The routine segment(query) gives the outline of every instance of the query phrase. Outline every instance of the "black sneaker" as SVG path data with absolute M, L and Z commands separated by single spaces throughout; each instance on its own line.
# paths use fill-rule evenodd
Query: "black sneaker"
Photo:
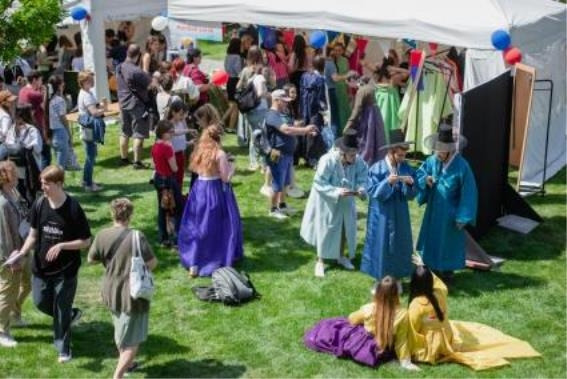
M 82 311 L 78 308 L 73 308 L 72 311 L 71 326 L 76 326 L 81 318 L 82 316 Z
M 133 168 L 137 170 L 144 169 L 149 169 L 150 167 L 149 165 L 144 163 L 140 161 L 138 161 L 133 163 Z
M 120 166 L 127 166 L 132 164 L 132 161 L 130 159 L 126 158 L 120 158 L 120 163 L 119 161 Z

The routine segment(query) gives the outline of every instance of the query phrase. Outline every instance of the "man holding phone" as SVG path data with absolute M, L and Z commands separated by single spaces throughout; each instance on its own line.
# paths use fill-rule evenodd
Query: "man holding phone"
M 320 159 L 302 222 L 300 235 L 308 243 L 316 247 L 317 253 L 317 262 L 315 266 L 315 276 L 324 277 L 325 272 L 324 259 L 336 260 L 340 265 L 349 270 L 355 269 L 350 260 L 354 257 L 356 250 L 356 196 L 362 199 L 366 198 L 367 165 L 357 153 L 358 149 L 358 143 L 356 131 L 351 129 L 346 131 L 342 137 L 336 140 L 334 148 L 324 155 Z M 348 248 L 348 257 L 344 255 L 345 243 Z

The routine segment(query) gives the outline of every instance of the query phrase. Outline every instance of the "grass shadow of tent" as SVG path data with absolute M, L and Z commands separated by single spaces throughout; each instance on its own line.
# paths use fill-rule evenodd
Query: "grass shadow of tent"
M 483 272 L 466 270 L 455 274 L 454 284 L 449 286 L 450 297 L 460 297 L 481 296 L 491 292 L 505 291 L 529 287 L 539 287 L 544 286 L 548 283 L 541 279 L 533 277 L 495 271 Z

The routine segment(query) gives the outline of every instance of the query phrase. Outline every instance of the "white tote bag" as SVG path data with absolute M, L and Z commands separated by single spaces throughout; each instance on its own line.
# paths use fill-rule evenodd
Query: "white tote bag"
M 132 253 L 130 275 L 130 294 L 133 299 L 144 299 L 150 301 L 154 292 L 153 278 L 151 273 L 145 263 L 141 254 L 140 239 L 138 230 L 134 230 L 132 234 Z

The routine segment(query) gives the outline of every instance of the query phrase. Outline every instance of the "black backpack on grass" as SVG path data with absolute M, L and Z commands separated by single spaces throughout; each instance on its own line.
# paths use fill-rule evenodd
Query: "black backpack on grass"
M 240 273 L 231 267 L 223 267 L 216 270 L 212 273 L 212 286 L 197 286 L 192 288 L 193 293 L 201 300 L 206 301 L 212 301 L 221 302 L 227 305 L 237 305 L 261 296 L 256 290 L 251 281 L 249 276 L 245 272 Z

